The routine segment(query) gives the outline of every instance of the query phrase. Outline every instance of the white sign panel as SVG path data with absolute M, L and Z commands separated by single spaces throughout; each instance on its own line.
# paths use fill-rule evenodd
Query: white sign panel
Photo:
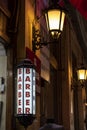
M 32 90 L 32 68 L 24 68 L 24 114 L 32 114 L 32 93 L 33 95 Z
M 35 80 L 35 70 L 33 68 L 33 114 L 36 114 L 36 91 L 35 87 L 36 83 Z
M 22 114 L 23 112 L 23 90 L 22 92 L 23 88 L 23 68 L 19 68 L 17 71 L 17 114 Z
M 36 85 L 35 80 L 35 70 L 32 68 L 19 68 L 17 71 L 17 114 L 35 114 L 36 112 L 36 107 L 35 109 L 36 103 L 36 94 L 35 83 Z

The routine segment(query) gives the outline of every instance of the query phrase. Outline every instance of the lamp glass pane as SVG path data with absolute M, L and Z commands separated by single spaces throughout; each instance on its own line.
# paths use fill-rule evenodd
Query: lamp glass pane
M 17 68 L 17 92 L 16 90 L 17 94 L 16 92 L 17 96 L 17 100 L 16 98 L 17 102 L 17 114 L 23 114 L 23 68 L 19 68 L 18 70 Z
M 77 72 L 78 76 L 78 79 L 81 80 L 86 80 L 86 70 L 84 69 L 79 69 Z
M 65 13 L 63 12 L 62 11 L 61 23 L 60 31 L 61 30 L 62 31 L 63 30 L 63 26 L 65 17 Z
M 48 14 L 49 28 L 51 30 L 59 30 L 60 18 L 60 10 L 59 10 L 53 9 L 55 10 L 50 10 L 49 9 Z

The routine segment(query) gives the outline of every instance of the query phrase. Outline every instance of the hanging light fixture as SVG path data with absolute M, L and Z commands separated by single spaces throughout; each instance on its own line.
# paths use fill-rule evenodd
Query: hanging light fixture
M 63 30 L 63 26 L 65 17 L 65 13 L 63 9 L 62 10 L 62 6 L 61 8 L 58 4 L 57 6 L 54 6 L 48 9 L 47 9 L 45 14 L 46 20 L 47 28 L 50 34 L 51 38 L 54 38 L 52 39 L 56 40 L 60 37 L 59 36 Z
M 40 31 L 36 31 L 38 30 L 33 29 L 33 41 L 32 39 L 33 45 L 33 49 L 35 53 L 36 50 L 40 50 L 39 49 L 43 47 L 41 46 L 47 46 L 48 44 L 57 43 L 58 43 L 58 39 L 60 35 L 63 30 L 63 28 L 65 17 L 65 9 L 61 6 L 58 4 L 58 1 L 54 1 L 51 6 L 48 6 L 50 7 L 44 10 L 44 11 L 46 22 L 47 27 L 49 34 L 49 40 L 51 41 L 42 42 L 41 39 Z
M 78 80 L 84 80 L 82 81 L 86 80 L 86 71 L 85 67 L 82 67 L 77 70 Z
M 80 82 L 84 82 L 87 78 L 87 71 L 83 64 L 84 63 L 82 63 L 80 68 L 77 69 L 77 73 L 78 79 Z
M 27 126 L 32 124 L 34 119 L 35 119 L 36 109 L 36 96 L 35 81 L 35 66 L 31 63 L 29 59 L 24 59 L 17 67 L 17 81 L 16 96 L 16 116 L 21 124 L 26 128 Z
M 76 72 L 76 76 L 74 71 L 74 75 L 72 79 L 72 84 L 71 88 L 74 89 L 80 86 L 82 87 L 82 88 L 86 86 L 87 78 L 87 70 L 83 63 L 83 57 L 82 59 L 82 63 L 81 63 L 79 68 L 77 68 Z
M 80 66 L 77 70 L 78 81 L 79 80 L 82 84 L 85 80 L 86 82 L 87 76 L 87 70 L 84 65 L 83 60 L 83 55 L 82 57 L 82 62 Z

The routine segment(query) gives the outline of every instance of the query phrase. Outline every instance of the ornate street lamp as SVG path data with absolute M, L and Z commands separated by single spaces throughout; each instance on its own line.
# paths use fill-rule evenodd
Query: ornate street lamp
M 60 37 L 59 36 L 63 30 L 63 26 L 65 17 L 65 13 L 63 9 L 62 10 L 62 6 L 61 8 L 59 5 L 57 6 L 50 7 L 49 10 L 48 8 L 45 14 L 47 26 L 49 32 L 51 36 L 54 40 L 56 40 Z
M 80 84 L 80 85 L 82 88 L 86 86 L 87 74 L 87 69 L 85 68 L 83 63 L 82 63 L 80 68 L 77 69 L 77 74 L 78 80 Z
M 86 78 L 87 74 L 86 76 L 86 69 L 82 64 L 81 67 L 77 69 L 77 72 L 78 80 L 82 82 L 86 80 L 87 76 Z
M 44 10 L 44 14 L 46 19 L 47 28 L 49 33 L 49 41 L 44 41 L 46 42 L 41 41 L 41 38 L 40 31 L 35 29 L 35 27 L 33 27 L 33 39 L 32 37 L 33 41 L 32 39 L 33 45 L 33 49 L 34 53 L 35 51 L 40 49 L 41 48 L 43 47 L 41 46 L 46 46 L 46 45 L 54 43 L 58 43 L 58 39 L 60 35 L 63 30 L 63 28 L 65 17 L 65 9 L 62 8 L 58 3 L 59 2 L 55 2 L 51 5 L 53 6 L 48 6 L 50 7 Z M 43 35 L 42 37 L 44 37 Z
M 32 124 L 34 119 L 35 119 L 36 109 L 36 88 L 35 83 L 36 85 L 35 80 L 35 66 L 31 63 L 29 59 L 24 59 L 24 60 L 20 62 L 20 63 L 17 67 L 17 81 L 16 96 L 16 116 L 20 123 L 26 128 L 27 126 Z
M 79 68 L 78 68 L 76 72 L 77 72 L 77 78 L 75 78 L 75 75 L 72 79 L 72 85 L 71 88 L 73 89 L 77 87 L 75 86 L 79 87 L 79 86 L 83 87 L 81 88 L 86 87 L 87 77 L 87 69 L 85 68 L 83 63 L 82 63 Z

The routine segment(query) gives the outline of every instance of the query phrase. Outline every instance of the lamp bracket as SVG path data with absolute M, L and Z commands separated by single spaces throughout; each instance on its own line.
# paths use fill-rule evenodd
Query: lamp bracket
M 71 90 L 75 90 L 76 88 L 81 87 L 81 88 L 86 87 L 87 81 L 85 80 L 81 80 L 71 79 Z
M 40 30 L 35 28 L 33 25 L 33 35 L 32 33 L 33 37 L 32 39 L 33 49 L 34 53 L 37 49 L 38 50 L 44 46 L 47 46 L 49 44 L 53 44 L 56 43 L 54 44 L 58 43 L 58 40 L 54 39 L 55 40 L 51 39 L 51 41 L 48 41 L 44 40 L 44 38 L 41 37 Z M 42 38 L 43 39 L 43 43 L 42 40 Z

